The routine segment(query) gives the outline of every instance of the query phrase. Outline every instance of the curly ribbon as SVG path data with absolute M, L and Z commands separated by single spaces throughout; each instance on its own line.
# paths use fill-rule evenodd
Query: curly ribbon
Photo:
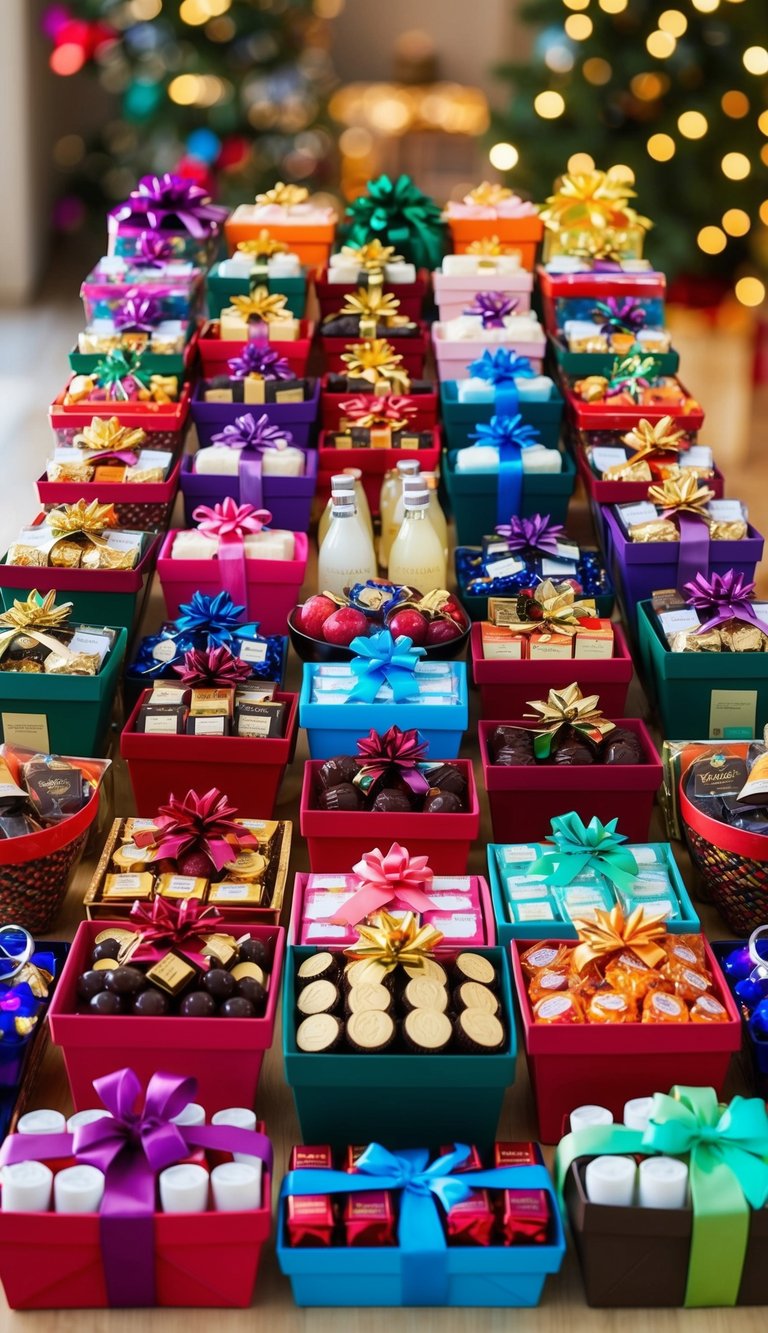
M 649 387 L 654 379 L 658 377 L 658 360 L 652 356 L 644 357 L 638 354 L 633 354 L 627 357 L 615 360 L 610 377 L 594 375 L 574 381 L 574 391 L 586 401 L 602 401 L 625 393 L 635 402 L 641 402 L 641 391 Z
M 629 181 L 598 170 L 588 172 L 564 174 L 556 184 L 556 190 L 546 201 L 540 215 L 548 229 L 563 232 L 579 230 L 587 234 L 604 232 L 609 229 L 625 229 L 638 226 L 648 230 L 652 225 L 650 220 L 639 215 L 628 202 L 637 196 Z
M 662 455 L 670 453 L 677 454 L 684 448 L 685 432 L 681 430 L 674 430 L 674 420 L 668 414 L 654 424 L 643 417 L 623 438 L 622 442 L 634 451 L 625 463 L 612 466 L 603 473 L 604 479 L 621 479 L 628 469 L 636 468 L 638 464 L 646 464 Z
M 401 916 L 392 915 L 383 908 L 375 915 L 370 925 L 361 924 L 357 926 L 358 942 L 344 950 L 346 956 L 356 960 L 380 963 L 388 973 L 400 965 L 421 968 L 442 940 L 444 935 L 432 925 L 419 925 L 417 917 L 410 911 Z
M 409 636 L 399 636 L 395 640 L 390 631 L 385 629 L 369 637 L 357 636 L 349 645 L 355 655 L 350 664 L 353 673 L 357 678 L 347 701 L 373 702 L 382 685 L 387 684 L 391 687 L 395 703 L 402 702 L 411 697 L 415 688 L 414 674 L 419 659 L 425 656 L 426 650 L 421 647 L 415 647 Z
M 119 222 L 127 222 L 133 225 L 147 225 L 154 230 L 183 230 L 196 239 L 208 239 L 220 228 L 228 214 L 228 208 L 212 204 L 209 193 L 202 187 L 183 177 L 169 172 L 159 176 L 143 176 L 125 202 L 114 209 L 111 214 Z
M 494 385 L 495 389 L 494 399 L 496 411 L 499 416 L 515 416 L 519 411 L 519 396 L 516 384 L 518 378 L 533 378 L 536 374 L 529 358 L 500 347 L 493 354 L 486 348 L 481 357 L 468 364 L 467 369 L 472 377 L 479 378 Z
M 593 320 L 598 323 L 602 320 L 600 332 L 608 336 L 617 332 L 626 333 L 635 336 L 646 324 L 646 310 L 633 298 L 621 298 L 609 297 L 604 301 L 597 301 L 592 313 Z
M 293 437 L 290 432 L 281 427 L 270 424 L 269 416 L 264 412 L 257 420 L 250 412 L 238 417 L 220 432 L 212 436 L 211 443 L 240 451 L 238 474 L 240 503 L 250 505 L 257 509 L 261 509 L 263 501 L 262 459 L 265 453 L 271 450 L 281 451 L 293 446 Z
M 139 291 L 129 291 L 123 299 L 119 301 L 112 312 L 112 316 L 115 327 L 122 332 L 126 331 L 151 333 L 159 322 L 162 313 L 159 301 L 151 296 L 143 296 Z
M 262 207 L 273 207 L 290 210 L 295 207 L 305 203 L 309 198 L 309 191 L 306 187 L 293 184 L 288 184 L 282 181 L 277 181 L 273 187 L 266 192 L 258 193 L 255 198 L 256 204 Z
M 659 942 L 666 934 L 665 912 L 648 912 L 643 906 L 636 908 L 626 919 L 619 905 L 609 910 L 595 909 L 594 919 L 574 917 L 573 922 L 580 942 L 573 950 L 572 961 L 575 969 L 581 973 L 590 963 L 601 961 L 622 950 L 629 950 L 652 970 L 667 957 Z
M 124 383 L 125 380 L 134 380 L 139 387 L 147 389 L 149 385 L 147 374 L 141 368 L 142 353 L 138 352 L 134 353 L 120 348 L 116 348 L 107 353 L 96 365 L 90 377 L 95 385 L 106 390 L 108 397 L 128 402 L 131 395 Z
M 394 724 L 382 734 L 371 729 L 367 737 L 358 739 L 357 744 L 359 770 L 352 782 L 366 793 L 376 782 L 391 774 L 402 780 L 414 794 L 424 794 L 430 786 L 420 767 L 426 756 L 428 746 L 416 729 L 402 730 Z
M 731 569 L 724 574 L 713 573 L 709 578 L 698 572 L 694 579 L 683 586 L 688 605 L 707 618 L 694 633 L 702 634 L 732 619 L 756 626 L 768 635 L 768 623 L 758 618 L 754 609 L 755 583 L 747 581 L 742 573 Z
M 520 414 L 511 417 L 494 415 L 488 423 L 479 423 L 470 438 L 480 445 L 492 445 L 498 449 L 499 463 L 497 498 L 497 519 L 501 524 L 506 516 L 517 513 L 521 509 L 523 483 L 522 450 L 541 445 L 540 431 L 526 422 Z
M 128 264 L 150 269 L 161 270 L 175 257 L 175 249 L 171 239 L 153 230 L 143 230 L 136 241 L 134 254 L 126 257 Z
M 180 676 L 183 684 L 190 687 L 199 688 L 217 687 L 234 688 L 240 683 L 250 678 L 251 674 L 250 664 L 240 658 L 235 657 L 227 646 L 222 645 L 200 650 L 191 649 L 187 652 L 181 665 L 174 666 L 173 671 Z
M 122 426 L 118 417 L 107 418 L 101 417 L 93 417 L 89 425 L 73 437 L 73 446 L 88 453 L 88 461 L 97 461 L 106 458 L 113 458 L 129 466 L 134 466 L 138 458 L 136 447 L 140 448 L 147 440 L 146 432 L 141 428 L 134 428 Z
M 403 430 L 408 424 L 409 420 L 417 414 L 418 408 L 408 397 L 394 395 L 377 395 L 373 402 L 367 395 L 357 395 L 339 402 L 342 428 L 346 429 L 352 426 L 370 429 L 387 425 L 392 431 Z
M 534 714 L 526 714 L 525 717 L 536 717 L 547 724 L 545 730 L 536 734 L 534 740 L 534 751 L 537 758 L 544 759 L 549 757 L 553 742 L 562 728 L 568 726 L 597 746 L 614 727 L 614 723 L 604 718 L 597 706 L 599 702 L 599 695 L 583 696 L 579 685 L 575 682 L 560 690 L 550 690 L 546 701 L 527 701 L 529 706 L 535 710 Z
M 506 606 L 504 623 L 517 633 L 541 632 L 572 637 L 577 633 L 582 619 L 595 617 L 595 604 L 593 600 L 576 600 L 576 594 L 571 584 L 565 581 L 557 585 L 545 578 L 530 592 L 522 592 L 511 606 Z
M 663 518 L 677 518 L 680 536 L 677 583 L 681 587 L 695 579 L 698 572 L 709 568 L 710 542 L 709 530 L 710 518 L 705 506 L 714 498 L 714 492 L 709 488 L 699 484 L 697 477 L 684 470 L 679 477 L 668 479 L 661 485 L 649 486 L 648 497 L 651 502 L 662 510 Z
M 412 322 L 406 316 L 399 314 L 400 300 L 391 293 L 384 293 L 379 286 L 365 288 L 361 287 L 354 293 L 347 294 L 340 310 L 326 317 L 324 324 L 343 316 L 351 315 L 359 320 L 359 336 L 364 339 L 371 340 L 376 338 L 379 326 L 386 328 L 396 328 L 413 327 Z
M 268 325 L 286 317 L 286 296 L 277 293 L 271 294 L 265 285 L 255 287 L 248 295 L 237 295 L 230 298 L 230 307 L 234 309 L 248 328 L 250 337 L 255 337 L 258 342 L 266 342 L 268 337 Z
M 595 815 L 586 826 L 576 811 L 550 819 L 552 832 L 544 845 L 543 854 L 529 866 L 529 874 L 544 874 L 552 886 L 564 886 L 570 884 L 585 871 L 593 870 L 604 876 L 618 889 L 631 890 L 638 872 L 637 860 L 629 849 L 620 845 L 626 842 L 626 837 L 616 831 L 618 819 L 614 818 L 604 825 Z
M 103 547 L 105 544 L 100 535 L 106 529 L 117 527 L 118 523 L 116 510 L 113 504 L 104 505 L 95 500 L 89 503 L 81 499 L 73 504 L 67 504 L 56 508 L 46 513 L 45 522 L 51 531 L 53 539 L 51 546 L 66 537 L 82 536 L 95 547 Z
M 500 523 L 495 526 L 495 532 L 507 542 L 510 552 L 530 551 L 539 551 L 556 557 L 558 553 L 558 540 L 562 537 L 563 525 L 552 523 L 550 515 L 535 514 L 527 517 L 512 514 L 508 523 Z
M 749 1209 L 762 1210 L 768 1200 L 768 1115 L 763 1099 L 736 1097 L 727 1105 L 719 1104 L 715 1089 L 675 1086 L 668 1095 L 656 1093 L 649 1125 L 644 1132 L 617 1125 L 586 1128 L 564 1136 L 556 1152 L 556 1175 L 559 1195 L 573 1161 L 602 1154 L 661 1154 L 688 1158 L 693 1220 L 685 1299 L 685 1307 L 732 1306 L 737 1302 L 749 1237 L 750 1222 Z
M 196 1148 L 257 1156 L 271 1172 L 273 1159 L 270 1141 L 261 1133 L 228 1125 L 179 1126 L 172 1122 L 197 1095 L 197 1080 L 160 1072 L 152 1074 L 142 1099 L 142 1086 L 134 1070 L 124 1068 L 93 1081 L 93 1087 L 109 1115 L 66 1133 L 7 1136 L 0 1150 L 1 1165 L 33 1160 L 65 1160 L 74 1156 L 78 1163 L 93 1165 L 105 1173 L 105 1190 L 100 1212 L 101 1256 L 109 1307 L 122 1308 L 152 1307 L 156 1304 L 154 1222 L 157 1173 L 186 1158 Z
M 342 354 L 341 360 L 345 364 L 348 377 L 365 380 L 373 386 L 387 385 L 390 389 L 408 393 L 410 386 L 410 380 L 406 372 L 401 368 L 402 358 L 385 339 L 372 339 L 367 341 L 348 345 L 348 350 Z
M 399 844 L 393 843 L 385 855 L 378 847 L 363 854 L 362 858 L 353 868 L 355 878 L 351 886 L 356 890 L 353 895 L 334 916 L 334 923 L 356 926 L 374 913 L 390 906 L 403 907 L 417 915 L 429 911 L 433 905 L 426 890 L 432 886 L 433 874 L 426 856 L 413 856 Z
M 294 373 L 287 359 L 275 351 L 252 340 L 245 344 L 241 353 L 237 356 L 229 359 L 227 364 L 230 378 L 236 379 L 259 378 L 269 381 L 294 379 Z
M 136 830 L 134 841 L 138 847 L 151 847 L 156 851 L 157 859 L 169 859 L 175 861 L 181 856 L 196 852 L 205 854 L 219 872 L 243 850 L 257 845 L 257 840 L 245 827 L 233 818 L 238 811 L 216 787 L 201 796 L 191 789 L 182 799 L 171 795 L 167 804 L 159 809 L 154 829 Z
M 231 496 L 211 507 L 202 505 L 195 507 L 193 518 L 202 534 L 218 540 L 219 574 L 224 587 L 235 601 L 247 604 L 247 588 L 244 538 L 249 534 L 257 534 L 271 522 L 272 516 L 268 510 L 255 508 L 250 504 L 238 504 Z
M 419 190 L 408 175 L 400 175 L 394 182 L 385 174 L 367 183 L 367 192 L 354 200 L 347 206 L 344 233 L 346 242 L 358 245 L 376 239 L 384 238 L 418 268 L 435 269 L 439 266 L 445 248 L 446 232 L 439 208 L 433 200 Z
M 69 660 L 72 655 L 66 644 L 44 632 L 53 628 L 65 628 L 73 609 L 71 601 L 55 606 L 56 590 L 49 590 L 44 597 L 35 589 L 30 592 L 25 600 L 14 600 L 12 608 L 0 614 L 0 660 L 18 635 L 22 633 L 61 657 Z
M 399 1192 L 397 1256 L 401 1272 L 391 1280 L 397 1283 L 404 1306 L 445 1306 L 449 1299 L 450 1261 L 443 1221 L 449 1209 L 469 1198 L 475 1189 L 551 1191 L 551 1182 L 544 1166 L 514 1166 L 475 1171 L 463 1167 L 472 1150 L 461 1143 L 429 1164 L 430 1154 L 424 1149 L 389 1150 L 372 1142 L 356 1160 L 354 1175 L 334 1170 L 304 1169 L 287 1173 L 283 1181 L 280 1198 L 357 1193 L 372 1189 Z M 557 1244 L 562 1244 L 558 1226 Z
M 504 328 L 506 317 L 512 315 L 519 304 L 519 299 L 501 292 L 493 291 L 475 293 L 472 304 L 463 311 L 465 315 L 476 316 L 480 317 L 483 329 L 495 329 Z

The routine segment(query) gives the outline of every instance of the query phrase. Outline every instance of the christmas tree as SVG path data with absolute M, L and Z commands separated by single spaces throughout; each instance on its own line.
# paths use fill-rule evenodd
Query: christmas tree
M 749 305 L 760 301 L 762 285 L 756 277 L 768 257 L 768 51 L 761 43 L 766 37 L 766 0 L 677 0 L 593 0 L 530 0 L 519 13 L 525 21 L 538 26 L 530 58 L 496 71 L 512 85 L 510 100 L 495 122 L 491 163 L 512 175 L 507 183 L 526 190 L 539 202 L 551 193 L 554 178 L 563 172 L 626 166 L 635 180 L 640 211 L 655 222 L 647 247 L 653 260 L 671 275 L 710 272 L 735 280 L 737 296 Z
M 332 83 L 325 24 L 321 16 L 329 0 L 164 0 L 69 0 L 48 6 L 43 18 L 44 30 L 51 43 L 49 63 L 56 76 L 94 76 L 108 93 L 119 97 L 119 112 L 84 148 L 81 161 L 71 163 L 69 208 L 60 209 L 62 224 L 84 213 L 84 205 L 96 211 L 125 197 L 141 174 L 176 170 L 207 186 L 222 201 L 243 201 L 279 178 L 305 182 L 316 190 L 324 181 L 324 165 L 332 153 L 332 138 L 322 123 L 323 104 Z

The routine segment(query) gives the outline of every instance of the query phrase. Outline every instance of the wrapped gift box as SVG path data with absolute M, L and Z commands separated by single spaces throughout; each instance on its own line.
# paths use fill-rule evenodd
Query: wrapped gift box
M 450 451 L 445 457 L 443 477 L 455 523 L 457 540 L 460 545 L 476 545 L 481 542 L 484 534 L 492 532 L 498 520 L 498 471 L 456 472 L 457 451 Z M 522 483 L 522 496 L 519 513 L 524 517 L 543 512 L 549 515 L 554 523 L 566 523 L 568 507 L 576 483 L 576 469 L 572 456 L 566 452 L 561 452 L 562 467 L 559 472 L 546 473 L 524 472 Z
M 536 274 L 542 305 L 543 320 L 547 332 L 553 335 L 562 333 L 566 320 L 591 318 L 597 301 L 632 299 L 644 312 L 648 326 L 663 326 L 665 316 L 666 280 L 664 274 L 654 270 L 643 260 L 592 261 L 570 256 L 559 256 L 546 265 L 537 265 Z
M 412 379 L 418 379 L 423 376 L 429 343 L 427 325 L 419 321 L 418 332 L 415 336 L 397 336 L 397 329 L 385 329 L 380 336 L 391 342 L 392 347 L 400 358 L 400 368 Z M 360 340 L 360 335 L 335 336 L 324 333 L 321 324 L 319 341 L 325 373 L 342 374 L 346 368 L 343 358 L 351 346 Z
M 399 313 L 409 319 L 416 321 L 421 319 L 423 306 L 429 283 L 429 274 L 425 269 L 419 269 L 413 282 L 392 281 L 385 275 L 383 290 L 387 293 L 391 293 L 399 302 Z M 354 294 L 359 288 L 360 284 L 356 279 L 342 282 L 330 280 L 330 269 L 325 265 L 314 273 L 314 287 L 320 309 L 321 319 L 334 314 L 347 297 Z
M 372 515 L 378 515 L 381 489 L 385 473 L 395 468 L 400 459 L 418 460 L 422 472 L 433 472 L 438 468 L 441 452 L 441 439 L 439 426 L 423 428 L 431 432 L 432 442 L 428 448 L 394 448 L 365 447 L 335 448 L 327 443 L 329 436 L 338 432 L 320 431 L 318 446 L 318 498 L 325 502 L 330 496 L 332 476 L 347 467 L 359 468 L 362 474 L 361 480 Z M 411 435 L 420 428 L 408 423 L 407 434 Z
M 228 361 L 240 355 L 245 345 L 245 339 L 237 341 L 220 337 L 218 321 L 213 320 L 203 325 L 199 336 L 198 347 L 203 377 L 208 379 L 221 374 L 226 374 Z M 268 343 L 269 348 L 287 361 L 298 379 L 307 376 L 307 365 L 315 327 L 312 321 L 301 319 L 298 339 L 290 341 L 275 340 Z
M 232 296 L 248 295 L 252 284 L 249 268 L 245 266 L 242 272 L 233 270 L 233 259 L 213 264 L 207 275 L 206 283 L 208 315 L 210 319 L 218 319 L 222 310 L 230 305 Z M 266 275 L 259 274 L 258 282 L 266 286 L 270 294 L 283 295 L 286 299 L 286 312 L 301 320 L 305 314 L 309 275 L 306 267 L 302 266 L 297 274 L 288 274 L 268 271 Z M 275 267 L 271 262 L 269 270 Z
M 186 339 L 182 350 L 170 352 L 155 352 L 147 350 L 142 353 L 141 362 L 142 368 L 146 374 L 176 376 L 180 379 L 190 378 L 197 357 L 198 323 L 190 323 L 187 328 Z M 70 369 L 77 375 L 91 375 L 103 358 L 103 353 L 81 351 L 77 344 L 69 351 L 68 358 Z
M 182 464 L 180 459 L 172 467 L 166 479 L 160 482 L 73 482 L 49 481 L 47 472 L 37 479 L 36 486 L 40 503 L 46 507 L 75 503 L 80 499 L 114 505 L 119 526 L 131 529 L 164 531 L 169 523 L 180 479 Z
M 365 391 L 356 388 L 340 390 L 338 378 L 325 375 L 322 380 L 321 409 L 321 429 L 328 431 L 338 430 L 345 415 L 345 404 L 363 395 L 373 408 L 391 396 L 404 399 L 413 412 L 408 421 L 416 430 L 433 429 L 438 423 L 438 395 L 434 386 L 422 381 L 418 390 L 412 384 L 409 392 L 401 395 L 393 390 L 388 390 L 381 397 L 373 391 L 373 386 L 367 383 Z
M 304 398 L 302 402 L 256 404 L 250 405 L 238 401 L 228 402 L 205 401 L 205 380 L 196 384 L 191 401 L 191 417 L 197 431 L 200 447 L 207 447 L 212 441 L 212 437 L 234 422 L 243 412 L 255 407 L 260 414 L 266 413 L 271 424 L 284 428 L 292 434 L 296 446 L 307 447 L 314 443 L 320 403 L 320 381 L 316 379 L 303 380 Z
M 142 263 L 139 255 L 135 258 L 114 255 L 102 257 L 91 270 L 81 285 L 80 292 L 87 324 L 97 319 L 111 318 L 127 297 L 151 298 L 159 318 L 177 320 L 195 320 L 203 313 L 204 297 L 204 271 L 190 261 L 171 258 L 159 261 L 156 267 Z
M 632 402 L 625 393 L 588 402 L 577 393 L 574 386 L 579 381 L 574 375 L 563 379 L 563 389 L 568 417 L 578 430 L 628 430 L 637 425 L 640 420 L 646 419 L 654 423 L 669 415 L 678 429 L 696 433 L 704 423 L 704 410 L 675 376 L 663 376 L 657 388 L 638 393 Z
M 495 291 L 515 297 L 518 311 L 522 313 L 530 309 L 533 286 L 533 274 L 515 262 L 515 257 L 505 255 L 491 256 L 466 253 L 444 257 L 442 270 L 434 270 L 433 284 L 439 319 L 443 321 L 461 315 L 471 305 L 478 294 L 485 291 Z
M 480 358 L 486 350 L 494 351 L 501 348 L 528 358 L 534 370 L 541 372 L 547 339 L 542 328 L 525 336 L 516 334 L 514 325 L 504 331 L 493 329 L 487 331 L 492 335 L 503 332 L 503 337 L 486 336 L 479 320 L 477 333 L 470 337 L 450 337 L 449 324 L 439 321 L 432 325 L 433 349 L 439 380 L 457 381 L 468 377 L 467 364 Z
M 318 451 L 302 448 L 305 462 L 304 472 L 301 476 L 264 475 L 262 480 L 263 504 L 271 512 L 274 527 L 305 533 L 309 530 L 312 508 L 317 483 Z M 189 527 L 194 525 L 193 512 L 198 505 L 214 506 L 228 496 L 241 503 L 241 488 L 239 475 L 199 474 L 195 471 L 195 460 L 199 455 L 185 456 L 181 465 L 181 489 L 184 500 L 185 521 Z
M 544 226 L 534 205 L 524 201 L 502 187 L 490 186 L 491 192 L 496 191 L 496 198 L 491 194 L 483 199 L 484 184 L 460 201 L 451 201 L 446 207 L 444 215 L 449 229 L 453 250 L 458 254 L 465 254 L 477 241 L 498 241 L 505 253 L 518 256 L 521 267 L 531 272 L 534 268 L 537 250 L 544 233 Z
M 472 444 L 471 436 L 479 423 L 488 423 L 498 410 L 492 397 L 485 401 L 470 401 L 462 395 L 462 383 L 466 386 L 467 381 L 445 381 L 440 383 L 440 400 L 441 414 L 448 450 L 456 450 Z M 563 399 L 554 382 L 543 375 L 534 380 L 520 379 L 517 383 L 519 394 L 518 412 L 524 422 L 538 430 L 542 443 L 548 447 L 558 447 L 563 411 Z M 483 383 L 483 388 L 493 391 L 493 387 Z
M 493 583 L 486 584 L 486 569 L 492 569 L 495 562 L 488 563 L 481 546 L 456 546 L 454 553 L 455 573 L 459 599 L 473 622 L 489 620 L 489 599 L 514 597 L 524 588 L 534 588 L 546 578 L 555 580 L 573 579 L 583 590 L 575 595 L 595 601 L 595 616 L 605 619 L 612 618 L 616 592 L 597 551 L 574 543 L 578 547 L 579 557 L 570 561 L 566 555 L 557 560 L 548 558 L 550 553 L 530 546 L 518 551 L 509 550 L 518 569 L 496 578 Z M 542 518 L 547 522 L 549 515 L 534 515 L 531 519 Z M 567 535 L 562 535 L 565 546 L 570 545 Z M 493 536 L 489 533 L 483 535 L 486 542 Z M 506 539 L 499 538 L 499 546 L 503 547 Z
M 75 435 L 89 425 L 94 417 L 117 417 L 122 426 L 142 429 L 146 435 L 142 448 L 170 452 L 177 456 L 182 452 L 189 418 L 190 386 L 185 383 L 181 387 L 178 401 L 167 403 L 131 401 L 125 402 L 114 398 L 104 401 L 83 400 L 76 403 L 64 403 L 66 389 L 59 394 L 49 408 L 49 422 L 59 446 L 71 446 Z
M 609 716 L 620 717 L 624 714 L 628 689 L 633 675 L 633 662 L 627 641 L 619 623 L 613 623 L 613 656 L 607 659 L 499 660 L 488 659 L 483 655 L 482 624 L 473 623 L 470 641 L 472 678 L 480 693 L 480 716 L 484 719 L 511 714 L 522 715 L 532 697 L 545 698 L 551 689 L 563 689 L 577 676 L 582 692 L 599 694 L 601 706 Z
M 183 259 L 206 268 L 214 261 L 227 211 L 226 206 L 214 205 L 206 188 L 173 173 L 165 173 L 158 176 L 143 176 L 125 201 L 110 209 L 107 216 L 108 256 L 122 256 L 171 254 L 174 259 Z
M 297 253 L 303 264 L 309 268 L 320 269 L 327 264 L 335 236 L 337 217 L 332 207 L 314 205 L 311 201 L 305 201 L 307 193 L 304 189 L 304 198 L 295 204 L 267 203 L 242 204 L 237 206 L 226 221 L 224 228 L 228 248 L 231 255 L 241 242 L 257 239 L 262 229 L 267 229 L 273 238 L 286 244 L 291 252 Z

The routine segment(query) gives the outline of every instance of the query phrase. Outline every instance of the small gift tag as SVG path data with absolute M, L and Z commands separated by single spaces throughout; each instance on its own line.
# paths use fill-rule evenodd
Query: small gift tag
M 656 521 L 659 516 L 657 509 L 650 501 L 642 501 L 638 503 L 619 505 L 618 510 L 622 522 L 627 529 L 633 525 Z
M 242 639 L 236 641 L 239 649 L 237 655 L 241 660 L 250 663 L 263 663 L 266 659 L 268 647 L 266 641 L 260 641 Z
M 624 448 L 604 446 L 599 446 L 591 450 L 591 460 L 597 470 L 602 473 L 615 466 L 621 466 L 627 462 L 627 454 Z
M 708 446 L 695 445 L 680 453 L 680 463 L 681 467 L 708 469 L 713 468 L 713 452 Z
M 497 578 L 512 577 L 525 569 L 525 562 L 514 556 L 507 557 L 491 561 L 488 566 L 488 573 L 489 577 Z
M 140 532 L 125 530 L 107 531 L 102 534 L 104 543 L 112 550 L 121 551 L 132 551 L 141 545 L 143 534 Z
M 471 876 L 434 876 L 432 882 L 432 890 L 436 892 L 448 892 L 452 891 L 463 892 L 469 892 L 471 888 Z
M 709 502 L 707 510 L 711 517 L 718 521 L 730 521 L 743 519 L 745 515 L 745 508 L 740 501 L 731 499 L 716 499 Z
M 178 654 L 178 649 L 176 643 L 171 639 L 163 639 L 152 648 L 152 656 L 154 660 L 161 662 L 168 663 L 174 660 Z
M 677 610 L 659 612 L 659 619 L 667 637 L 676 633 L 698 629 L 700 624 L 699 618 L 695 610 L 690 607 Z
M 511 864 L 535 861 L 539 853 L 538 846 L 522 844 L 520 845 L 510 845 L 501 847 L 501 854 L 505 864 Z
M 109 636 L 86 631 L 78 628 L 67 646 L 71 653 L 98 654 L 100 663 L 101 663 L 109 650 L 111 643 Z
M 577 565 L 574 561 L 555 559 L 544 557 L 541 562 L 541 572 L 543 577 L 559 576 L 575 576 L 577 572 Z

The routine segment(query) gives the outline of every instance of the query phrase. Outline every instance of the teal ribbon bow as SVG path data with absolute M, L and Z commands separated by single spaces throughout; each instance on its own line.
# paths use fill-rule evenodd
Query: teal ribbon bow
M 345 242 L 360 246 L 375 238 L 393 247 L 407 260 L 420 268 L 432 269 L 439 267 L 446 245 L 447 231 L 436 202 L 418 189 L 410 177 L 404 173 L 393 182 L 386 174 L 367 183 L 367 192 L 351 202 L 346 209 L 346 222 L 342 230 Z
M 107 390 L 112 398 L 121 398 L 127 401 L 130 396 L 123 383 L 126 378 L 133 378 L 145 388 L 149 385 L 146 373 L 141 370 L 141 354 L 128 352 L 122 349 L 117 348 L 109 351 L 94 367 L 93 378 L 99 386 Z
M 395 702 L 403 702 L 414 694 L 414 675 L 419 659 L 427 654 L 424 647 L 415 647 L 408 636 L 399 636 L 395 640 L 389 630 L 383 630 L 369 637 L 358 636 L 349 644 L 355 655 L 351 662 L 351 668 L 357 679 L 348 699 L 363 702 L 373 702 L 382 684 L 388 684 L 392 687 Z
M 634 855 L 621 844 L 627 841 L 625 836 L 616 832 L 617 818 L 604 824 L 594 816 L 586 826 L 575 811 L 551 819 L 552 834 L 546 842 L 554 845 L 529 866 L 528 874 L 545 874 L 548 882 L 553 886 L 564 886 L 570 884 L 586 869 L 592 869 L 603 875 L 618 889 L 631 889 L 638 872 L 638 866 Z
M 603 1154 L 659 1154 L 687 1158 L 693 1218 L 685 1307 L 733 1306 L 737 1301 L 750 1230 L 749 1208 L 762 1209 L 768 1199 L 768 1114 L 762 1099 L 735 1097 L 728 1106 L 719 1105 L 715 1089 L 676 1086 L 669 1095 L 656 1093 L 649 1128 L 643 1133 L 620 1126 L 590 1128 L 565 1136 L 556 1152 L 556 1174 L 559 1194 L 570 1165 L 578 1158 Z
M 470 1147 L 459 1144 L 429 1164 L 429 1153 L 424 1149 L 405 1149 L 392 1152 L 374 1142 L 357 1158 L 355 1174 L 331 1170 L 304 1169 L 287 1173 L 282 1184 L 280 1197 L 370 1192 L 372 1188 L 399 1192 L 398 1240 L 401 1257 L 402 1305 L 441 1306 L 447 1303 L 450 1282 L 449 1253 L 437 1203 L 446 1211 L 467 1199 L 475 1189 L 544 1189 L 549 1193 L 552 1184 L 544 1166 L 519 1166 L 463 1171 L 457 1176 L 451 1174 L 469 1158 Z M 560 1228 L 554 1218 L 552 1245 L 562 1244 Z

